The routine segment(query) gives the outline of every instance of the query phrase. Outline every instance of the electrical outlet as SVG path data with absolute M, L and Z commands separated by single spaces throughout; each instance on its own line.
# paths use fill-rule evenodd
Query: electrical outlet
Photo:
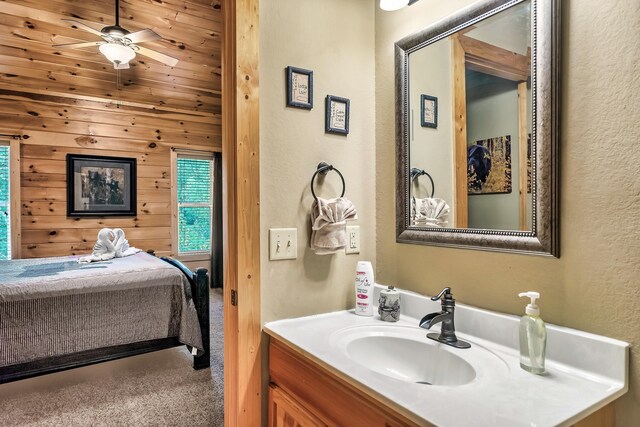
M 345 250 L 346 254 L 355 254 L 360 253 L 360 226 L 347 226 L 346 228 L 347 240 L 347 244 Z
M 269 257 L 270 260 L 274 260 L 297 259 L 297 228 L 274 228 L 269 230 L 269 246 L 270 244 Z

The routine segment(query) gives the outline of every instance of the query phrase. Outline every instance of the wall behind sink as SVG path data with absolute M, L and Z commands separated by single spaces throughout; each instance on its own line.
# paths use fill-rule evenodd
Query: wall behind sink
M 640 45 L 636 29 L 640 27 L 640 9 L 637 0 L 602 2 L 598 0 L 566 0 L 562 2 L 562 79 L 560 165 L 561 259 L 403 244 L 395 243 L 394 95 L 393 42 L 473 2 L 423 0 L 405 9 L 391 14 L 376 10 L 376 81 L 377 261 L 378 281 L 432 295 L 446 285 L 451 285 L 458 301 L 501 312 L 522 314 L 525 303 L 516 293 L 530 289 L 541 291 L 542 317 L 549 322 L 631 342 L 630 391 L 616 403 L 617 426 L 632 426 L 640 419 L 640 351 L 636 348 L 640 340 L 640 182 L 638 144 L 640 140 L 639 71 Z
M 374 113 L 375 103 L 374 68 L 374 2 L 367 0 L 290 0 L 264 1 L 260 1 L 260 116 L 261 152 L 261 300 L 263 322 L 349 308 L 353 306 L 353 285 L 356 261 L 363 259 L 375 261 L 375 148 Z M 309 214 L 311 205 L 310 180 L 320 160 L 332 163 L 343 173 L 346 183 L 346 197 L 353 201 L 358 211 L 358 224 L 361 229 L 361 253 L 357 255 L 336 254 L 327 256 L 317 256 L 309 250 L 310 226 Z M 289 65 L 314 70 L 314 106 L 312 111 L 286 107 L 285 67 Z M 324 134 L 324 97 L 328 94 L 349 98 L 351 102 L 349 136 Z M 268 229 L 274 227 L 298 227 L 298 260 L 268 261 Z M 316 184 L 316 194 L 325 197 L 336 197 L 342 189 L 337 173 L 329 172 L 323 185 Z

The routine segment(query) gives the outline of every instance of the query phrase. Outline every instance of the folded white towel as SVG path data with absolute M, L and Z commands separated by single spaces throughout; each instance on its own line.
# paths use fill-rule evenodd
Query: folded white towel
M 420 198 L 412 197 L 412 225 L 428 227 L 445 227 L 448 223 L 447 218 L 450 211 L 450 208 L 444 200 L 439 198 Z
M 124 231 L 118 228 L 114 230 L 108 228 L 104 228 L 98 232 L 98 239 L 93 249 L 93 253 L 90 255 L 78 258 L 78 263 L 87 263 L 108 260 L 117 257 L 125 257 L 142 251 L 134 247 L 130 247 L 127 240 L 124 235 Z
M 344 250 L 347 242 L 346 229 L 346 221 L 357 219 L 357 213 L 354 204 L 344 197 L 332 199 L 325 199 L 319 198 L 313 202 L 311 212 L 312 232 L 310 244 L 311 249 L 318 255 L 323 255 L 336 253 Z
M 117 228 L 112 231 L 115 235 L 114 245 L 115 249 L 115 257 L 124 257 L 132 255 L 141 251 L 142 250 L 132 247 L 130 247 L 128 241 L 125 237 L 123 229 Z

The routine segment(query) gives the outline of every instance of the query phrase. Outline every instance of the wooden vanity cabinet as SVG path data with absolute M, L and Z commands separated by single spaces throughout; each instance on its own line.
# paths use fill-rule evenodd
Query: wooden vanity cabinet
M 411 427 L 431 425 L 414 421 L 343 378 L 280 341 L 271 336 L 269 350 L 269 370 L 270 374 L 269 401 L 269 427 Z M 613 402 L 575 424 L 574 427 L 613 427 L 615 422 Z
M 269 396 L 269 427 L 315 427 L 319 426 L 372 427 L 415 427 L 424 424 L 418 424 L 405 417 L 398 412 L 326 368 L 321 366 L 275 338 L 271 338 L 269 358 L 270 381 Z
M 269 427 L 325 427 L 328 426 L 280 388 L 272 383 L 269 388 Z

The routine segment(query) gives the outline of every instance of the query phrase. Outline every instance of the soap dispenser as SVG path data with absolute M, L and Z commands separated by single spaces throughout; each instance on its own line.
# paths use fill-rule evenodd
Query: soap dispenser
M 540 298 L 539 292 L 528 291 L 530 292 L 519 293 L 519 297 L 527 297 L 532 300 L 526 307 L 526 314 L 521 318 L 519 328 L 520 358 L 520 366 L 525 370 L 537 374 L 545 373 L 546 329 L 545 324 L 539 316 L 540 312 L 539 308 L 536 304 L 536 300 Z

